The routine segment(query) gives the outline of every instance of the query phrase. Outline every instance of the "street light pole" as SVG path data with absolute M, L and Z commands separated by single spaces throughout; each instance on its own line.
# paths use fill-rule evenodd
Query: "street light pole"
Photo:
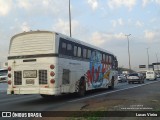
M 148 70 L 149 68 L 149 54 L 148 49 L 150 48 L 146 48 L 147 50 L 148 62 Z
M 131 70 L 130 58 L 130 54 L 129 43 L 129 37 L 131 34 L 127 35 L 124 35 L 127 37 L 128 43 L 128 51 L 129 63 L 129 69 Z
M 70 0 L 69 1 L 69 25 L 70 33 L 70 37 L 72 37 L 71 30 L 71 9 L 70 4 Z

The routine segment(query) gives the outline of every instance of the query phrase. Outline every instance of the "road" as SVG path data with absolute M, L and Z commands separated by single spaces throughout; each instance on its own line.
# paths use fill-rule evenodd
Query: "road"
M 160 86 L 160 79 L 159 79 L 155 81 L 145 81 L 145 84 L 137 84 L 119 83 L 118 86 L 113 90 L 104 89 L 102 90 L 96 90 L 91 92 L 87 92 L 86 96 L 82 98 L 79 98 L 74 95 L 76 94 L 72 94 L 54 97 L 53 99 L 49 100 L 44 99 L 39 95 L 7 95 L 5 90 L 4 88 L 8 86 L 6 84 L 2 85 L 1 83 L 0 87 L 4 89 L 0 89 L 1 90 L 0 95 L 0 111 L 66 111 L 71 110 L 69 111 L 89 110 L 95 109 L 98 107 L 103 106 L 104 103 L 108 101 L 109 105 L 108 110 L 119 110 L 122 108 L 128 107 L 130 105 L 136 102 L 141 105 L 141 100 L 146 98 L 150 100 L 152 100 L 150 97 L 155 95 L 155 98 L 153 98 L 153 102 L 156 103 L 157 101 L 158 105 L 160 105 L 160 101 L 156 99 L 160 98 Z M 144 107 L 154 107 L 152 106 L 147 106 L 147 104 L 142 104 L 146 106 Z M 129 102 L 125 105 L 124 107 L 124 102 Z

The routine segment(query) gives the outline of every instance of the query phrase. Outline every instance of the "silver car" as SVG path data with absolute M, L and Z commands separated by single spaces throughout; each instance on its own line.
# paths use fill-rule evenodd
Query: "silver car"
M 140 83 L 144 83 L 144 78 L 142 74 L 140 73 L 132 73 L 128 75 L 127 79 L 129 84 L 132 83 L 136 82 Z

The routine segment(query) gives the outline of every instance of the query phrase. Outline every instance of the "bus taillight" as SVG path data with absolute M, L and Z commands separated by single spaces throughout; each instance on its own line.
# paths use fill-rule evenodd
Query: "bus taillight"
M 11 80 L 8 80 L 8 85 L 11 85 Z
M 50 76 L 54 76 L 56 74 L 53 72 L 54 71 L 50 72 Z
M 54 65 L 50 65 L 50 69 L 54 69 L 56 67 Z
M 11 71 L 11 67 L 8 67 L 8 71 Z
M 11 73 L 10 74 L 9 72 L 8 77 L 11 78 Z
M 51 84 L 54 84 L 55 82 L 54 78 L 53 80 L 52 78 L 50 81 Z

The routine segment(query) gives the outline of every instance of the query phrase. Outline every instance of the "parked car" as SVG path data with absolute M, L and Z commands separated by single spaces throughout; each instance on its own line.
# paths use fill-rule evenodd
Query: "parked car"
M 126 82 L 127 80 L 125 76 L 126 75 L 120 74 L 118 76 L 118 82 Z
M 8 70 L 6 69 L 0 69 L 0 82 L 7 82 L 8 78 L 8 75 L 7 77 L 8 73 Z
M 128 75 L 127 79 L 129 84 L 132 83 L 136 82 L 140 83 L 144 83 L 144 78 L 143 74 L 139 73 L 132 73 Z

